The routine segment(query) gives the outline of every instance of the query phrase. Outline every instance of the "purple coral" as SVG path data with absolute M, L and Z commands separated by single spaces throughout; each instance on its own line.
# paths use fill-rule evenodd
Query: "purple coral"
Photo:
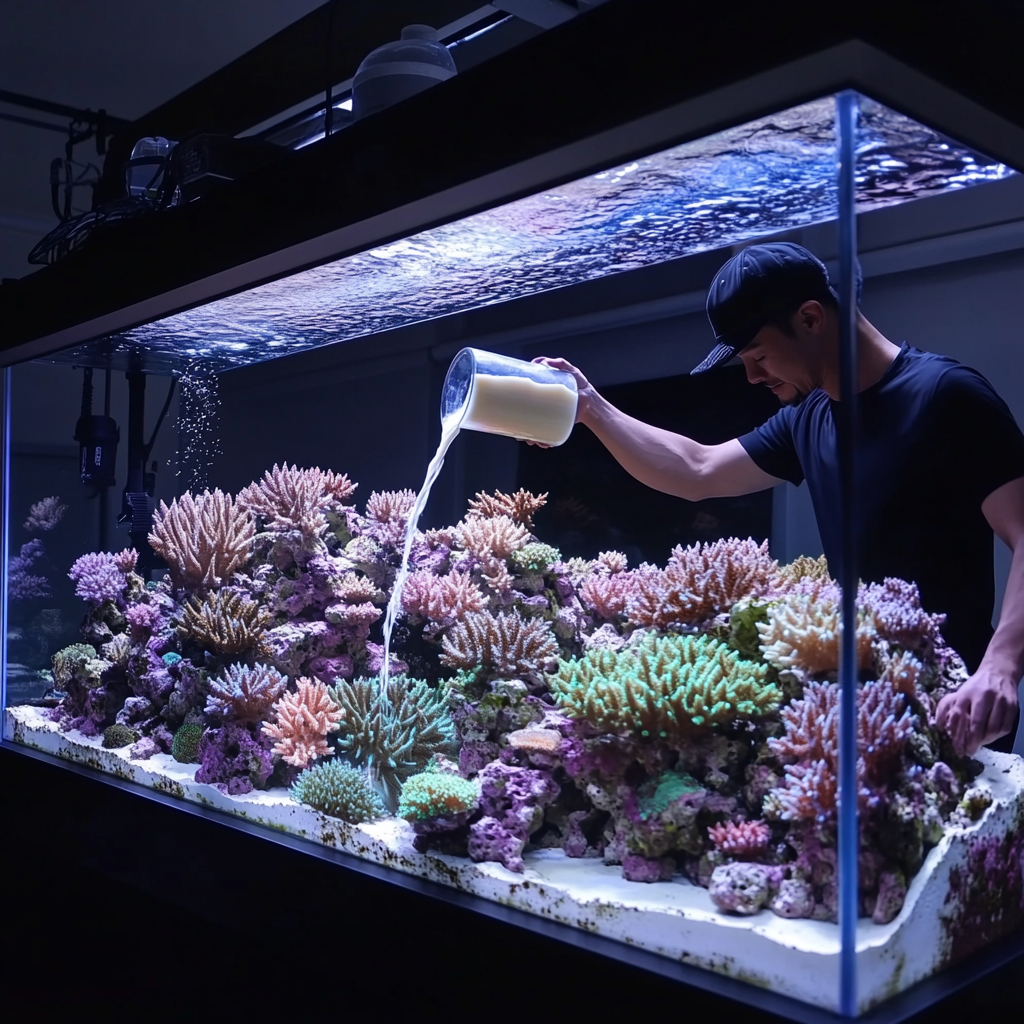
M 871 584 L 861 589 L 858 601 L 867 608 L 874 618 L 879 637 L 907 649 L 930 657 L 937 650 L 945 646 L 940 630 L 946 619 L 944 614 L 930 614 L 922 610 L 918 585 L 896 578 L 886 578 L 882 584 Z
M 484 816 L 470 827 L 469 854 L 474 861 L 498 861 L 511 871 L 520 872 L 524 870 L 522 852 L 530 835 L 542 824 L 544 807 L 558 797 L 559 787 L 549 773 L 538 770 L 514 767 L 494 761 L 482 769 L 478 777 L 481 788 L 480 808 Z
M 8 570 L 8 598 L 13 601 L 27 601 L 49 596 L 50 589 L 47 577 L 31 573 L 30 569 L 36 561 L 44 556 L 45 550 L 42 540 L 34 539 L 21 546 L 19 555 L 10 559 Z
M 76 583 L 75 591 L 76 596 L 97 606 L 106 602 L 116 602 L 123 596 L 127 583 L 124 574 L 118 566 L 117 556 L 104 552 L 94 552 L 82 556 L 76 560 L 68 574 L 69 578 Z
M 209 684 L 210 691 L 205 708 L 206 713 L 218 716 L 225 721 L 233 721 L 250 724 L 263 720 L 268 714 L 272 705 L 285 691 L 287 684 L 287 676 L 283 676 L 275 669 L 258 663 L 251 667 L 240 664 L 230 665 L 221 677 L 212 679 Z
M 140 640 L 158 628 L 161 618 L 160 609 L 155 604 L 145 604 L 141 603 L 129 606 L 124 613 L 131 629 L 133 639 Z

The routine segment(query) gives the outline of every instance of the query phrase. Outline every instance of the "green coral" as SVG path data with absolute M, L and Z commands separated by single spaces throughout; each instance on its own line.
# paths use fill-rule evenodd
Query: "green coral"
M 695 727 L 706 727 L 770 713 L 777 709 L 783 693 L 770 678 L 769 667 L 742 658 L 722 640 L 696 635 L 650 636 L 637 645 L 619 651 L 592 648 L 583 658 L 561 661 L 557 672 L 548 677 L 549 686 L 563 712 L 606 733 L 639 733 L 642 737 L 680 738 Z
M 174 759 L 181 763 L 191 764 L 199 762 L 198 750 L 203 731 L 202 725 L 195 722 L 186 722 L 174 733 L 171 752 Z
M 684 772 L 669 771 L 645 783 L 637 790 L 640 818 L 644 820 L 664 814 L 673 802 L 687 795 L 702 792 L 703 788 L 699 782 Z
M 444 681 L 433 689 L 425 682 L 400 675 L 389 678 L 385 695 L 377 679 L 336 680 L 336 686 L 329 690 L 331 697 L 345 712 L 337 746 L 356 765 L 366 770 L 374 787 L 390 810 L 396 809 L 404 780 L 422 771 L 435 753 L 454 753 L 456 748 L 456 729 L 448 711 L 449 687 Z
M 375 820 L 385 816 L 387 812 L 381 799 L 374 791 L 365 773 L 334 758 L 303 771 L 291 788 L 290 795 L 296 802 L 308 805 L 330 816 L 355 824 Z
M 761 660 L 760 644 L 762 640 L 756 624 L 768 622 L 768 604 L 755 602 L 742 602 L 735 605 L 730 614 L 728 637 L 730 646 L 745 658 Z
M 95 648 L 87 644 L 76 643 L 62 649 L 52 656 L 51 662 L 54 681 L 58 688 L 65 689 L 74 678 L 95 676 L 95 685 L 100 685 L 99 672 L 90 672 L 89 662 L 98 660 Z
M 102 744 L 104 748 L 113 749 L 122 748 L 136 742 L 139 738 L 138 732 L 128 727 L 118 724 L 112 724 L 104 730 Z
M 479 792 L 476 784 L 459 776 L 431 770 L 408 778 L 403 786 L 397 812 L 398 816 L 410 821 L 420 821 L 443 817 L 453 817 L 471 812 L 478 806 Z
M 525 545 L 512 553 L 510 560 L 520 572 L 533 573 L 542 573 L 548 570 L 551 565 L 561 560 L 561 552 L 553 546 L 538 542 L 533 542 Z

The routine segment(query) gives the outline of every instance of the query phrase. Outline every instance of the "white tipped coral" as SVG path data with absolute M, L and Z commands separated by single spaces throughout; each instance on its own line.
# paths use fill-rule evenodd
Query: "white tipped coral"
M 489 518 L 466 518 L 456 529 L 456 539 L 459 547 L 485 560 L 489 558 L 508 559 L 512 553 L 525 545 L 530 539 L 529 530 L 506 515 L 497 515 Z

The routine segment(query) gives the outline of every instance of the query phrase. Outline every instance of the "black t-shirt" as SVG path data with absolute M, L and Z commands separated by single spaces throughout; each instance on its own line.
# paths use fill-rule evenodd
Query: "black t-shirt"
M 860 394 L 860 429 L 857 462 L 860 578 L 874 582 L 890 575 L 918 583 L 924 609 L 948 614 L 944 635 L 974 672 L 991 638 L 994 585 L 992 532 L 980 509 L 983 502 L 995 489 L 1024 475 L 1024 437 L 1007 406 L 981 374 L 950 359 L 905 345 L 879 382 Z M 785 407 L 762 426 L 738 439 L 753 460 L 765 472 L 794 484 L 807 480 L 826 557 L 833 575 L 838 575 L 841 559 L 840 491 L 834 401 L 818 389 L 797 405 Z

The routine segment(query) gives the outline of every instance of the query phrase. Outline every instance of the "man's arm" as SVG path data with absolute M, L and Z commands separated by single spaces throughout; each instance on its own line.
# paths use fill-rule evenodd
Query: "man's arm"
M 592 430 L 623 468 L 639 481 L 654 489 L 692 501 L 713 497 L 734 496 L 766 489 L 782 482 L 759 468 L 736 439 L 717 445 L 704 445 L 684 436 L 646 424 L 620 411 L 599 394 L 580 371 L 565 360 L 543 358 L 535 361 L 574 374 L 579 390 L 577 421 Z
M 979 747 L 1008 733 L 1013 726 L 1018 708 L 1018 685 L 1024 673 L 1024 476 L 999 487 L 982 503 L 982 511 L 997 536 L 1006 543 L 1013 553 L 998 626 L 978 670 L 958 691 L 943 698 L 936 709 L 935 724 L 949 734 L 958 753 L 973 754 Z

